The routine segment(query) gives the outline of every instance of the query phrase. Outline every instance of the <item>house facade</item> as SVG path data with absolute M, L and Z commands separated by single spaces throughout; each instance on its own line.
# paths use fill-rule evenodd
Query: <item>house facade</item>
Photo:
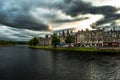
M 81 47 L 120 47 L 120 31 L 115 31 L 114 29 L 110 31 L 104 31 L 104 29 L 99 29 L 99 28 L 96 30 L 90 30 L 86 29 L 85 31 L 82 30 L 74 33 L 71 31 L 66 31 L 68 32 L 63 31 L 58 33 L 58 36 L 60 40 L 60 44 L 63 45 L 67 44 L 65 42 L 66 36 L 70 35 L 74 36 L 74 43 L 72 43 L 76 46 Z M 46 36 L 45 38 L 40 38 L 39 41 L 39 45 L 50 46 L 52 45 L 51 40 L 52 42 L 52 37 L 47 35 Z
M 52 45 L 51 41 L 51 39 L 52 41 L 51 36 L 46 35 L 46 37 L 44 38 L 39 38 L 39 42 L 38 45 L 43 46 L 51 46 Z
M 112 31 L 104 32 L 103 41 L 103 46 L 110 47 L 115 47 L 120 46 L 120 31 L 118 31 L 110 30 Z
M 75 44 L 79 46 L 88 47 L 119 47 L 120 45 L 120 31 L 110 30 L 112 31 L 104 31 L 104 29 L 99 29 L 99 28 L 96 30 L 90 30 L 86 29 L 84 32 L 83 30 L 79 31 L 76 33 Z

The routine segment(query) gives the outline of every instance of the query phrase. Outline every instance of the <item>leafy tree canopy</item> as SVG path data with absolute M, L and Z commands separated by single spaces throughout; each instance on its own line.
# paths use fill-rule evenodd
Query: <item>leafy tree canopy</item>
M 39 43 L 39 39 L 36 37 L 35 37 L 29 41 L 29 45 L 34 45 L 34 46 L 38 44 Z
M 56 46 L 56 45 L 60 44 L 60 40 L 58 36 L 56 35 L 58 34 L 53 34 L 52 37 L 52 44 L 55 48 Z
M 72 35 L 68 35 L 65 40 L 66 43 L 70 43 L 74 42 L 74 37 Z

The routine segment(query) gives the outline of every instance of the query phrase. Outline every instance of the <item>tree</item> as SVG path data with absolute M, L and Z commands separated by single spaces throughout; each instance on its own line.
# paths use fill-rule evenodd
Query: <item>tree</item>
M 0 45 L 15 45 L 15 41 L 12 41 L 0 40 Z
M 65 39 L 65 42 L 71 46 L 71 43 L 75 42 L 74 41 L 74 37 L 72 35 L 68 35 Z
M 52 37 L 52 44 L 55 48 L 59 43 L 60 45 L 60 40 L 58 36 L 56 35 L 58 34 L 53 34 Z
M 27 43 L 32 46 L 33 44 L 33 39 L 32 39 Z
M 29 41 L 29 45 L 34 45 L 34 46 L 38 44 L 39 43 L 39 39 L 36 37 L 35 37 Z

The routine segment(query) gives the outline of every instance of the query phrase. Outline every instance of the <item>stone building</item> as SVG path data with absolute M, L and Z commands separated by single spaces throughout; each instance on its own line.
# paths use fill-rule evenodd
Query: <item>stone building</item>
M 115 31 L 115 29 L 114 29 L 110 31 L 104 31 L 104 29 L 97 28 L 99 29 L 95 30 L 90 30 L 86 29 L 85 31 L 82 30 L 75 33 L 74 33 L 71 31 L 65 31 L 67 32 L 63 31 L 58 33 L 58 34 L 60 41 L 60 45 L 64 46 L 65 45 L 67 44 L 65 42 L 66 36 L 70 35 L 74 36 L 74 42 L 73 44 L 80 47 L 119 47 L 120 45 L 120 31 Z M 52 37 L 47 35 L 46 36 L 45 38 L 40 38 L 39 41 L 39 45 L 49 46 L 51 45 Z
M 44 38 L 39 38 L 39 44 L 37 45 L 44 46 L 51 46 L 52 45 L 51 40 L 52 40 L 50 35 L 46 35 L 46 37 Z
M 104 31 L 102 29 L 94 30 L 90 30 L 86 29 L 86 31 L 84 31 L 82 30 L 77 32 L 76 35 L 76 42 L 78 46 L 87 47 L 102 47 L 103 45 L 103 35 Z
M 58 35 L 60 40 L 60 44 L 65 44 L 65 42 L 66 34 L 63 30 L 61 34 L 60 32 L 59 35 Z
M 75 44 L 79 46 L 90 47 L 119 47 L 120 45 L 120 31 L 115 31 L 115 29 L 114 29 L 110 31 L 104 31 L 104 29 L 99 29 L 99 28 L 96 30 L 90 30 L 86 29 L 86 31 L 84 31 L 82 30 L 77 32 L 75 36 Z
M 102 47 L 103 45 L 103 35 L 104 31 L 102 29 L 99 29 L 95 30 L 90 30 L 92 31 L 86 30 L 85 35 L 84 46 L 89 47 Z
M 75 37 L 74 44 L 78 46 L 84 46 L 85 34 L 86 33 L 82 30 L 83 31 L 78 31 L 75 35 Z
M 120 46 L 120 31 L 116 31 L 113 29 L 114 30 L 104 32 L 103 39 L 103 46 L 108 47 L 116 47 Z

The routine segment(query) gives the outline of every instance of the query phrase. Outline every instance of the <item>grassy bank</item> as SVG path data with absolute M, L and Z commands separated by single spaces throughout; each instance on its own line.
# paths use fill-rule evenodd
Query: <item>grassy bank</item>
M 29 46 L 29 48 L 36 49 L 42 49 L 51 50 L 64 51 L 75 51 L 84 52 L 88 52 L 92 53 L 90 52 L 94 53 L 92 52 L 103 53 L 120 53 L 120 50 L 114 50 L 110 49 L 112 50 L 104 49 L 104 50 L 92 48 L 80 47 L 70 47 L 72 48 L 68 47 L 59 47 L 55 48 L 51 46 Z
M 83 48 L 73 47 L 69 48 L 71 47 L 59 47 L 55 48 L 51 46 L 29 46 L 29 48 L 38 49 L 43 49 L 52 50 L 65 51 L 90 51 L 91 52 L 96 50 L 93 48 Z

